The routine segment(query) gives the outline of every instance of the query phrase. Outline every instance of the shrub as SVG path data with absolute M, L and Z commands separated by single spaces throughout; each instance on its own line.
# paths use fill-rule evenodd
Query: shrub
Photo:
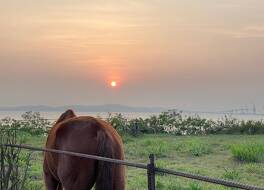
M 122 135 L 128 132 L 129 128 L 128 129 L 129 124 L 128 126 L 128 121 L 123 115 L 119 113 L 120 114 L 113 114 L 109 113 L 108 116 L 109 117 L 105 120 L 108 122 Z
M 264 121 L 251 121 L 253 120 L 245 121 L 241 121 L 226 115 L 223 119 L 215 120 L 208 119 L 202 118 L 199 115 L 189 116 L 184 115 L 180 112 L 164 112 L 156 116 L 151 116 L 145 119 L 140 118 L 132 119 L 127 119 L 121 114 L 109 114 L 109 116 L 106 120 L 112 124 L 113 126 L 121 135 L 125 133 L 131 135 L 136 136 L 142 133 L 166 133 L 176 135 L 196 135 L 219 134 L 264 134 Z
M 264 132 L 263 121 L 255 121 L 250 120 L 246 121 L 241 121 L 240 128 L 240 132 L 243 134 L 252 134 L 250 135 L 259 134 L 263 134 Z
M 28 181 L 28 172 L 30 157 L 31 154 L 26 154 L 19 148 L 1 146 L 1 145 L 6 144 L 20 144 L 24 142 L 24 138 L 20 138 L 20 137 L 17 133 L 18 128 L 20 124 L 15 120 L 9 119 L 2 120 L 0 127 L 0 144 L 1 153 L 3 153 L 0 158 L 1 162 L 0 179 L 0 189 L 10 189 L 15 190 L 28 189 L 26 188 Z
M 51 127 L 51 123 L 48 120 L 41 116 L 39 112 L 33 112 L 29 111 L 31 112 L 27 112 L 23 114 L 22 115 L 23 121 L 20 122 L 20 126 L 21 130 L 28 132 L 33 135 L 39 135 L 44 134 L 48 132 L 50 127 Z

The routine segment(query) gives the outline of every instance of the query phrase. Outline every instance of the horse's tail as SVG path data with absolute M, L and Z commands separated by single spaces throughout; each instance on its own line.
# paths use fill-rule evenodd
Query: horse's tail
M 113 190 L 113 171 L 114 167 L 112 163 L 102 161 L 98 161 L 97 171 L 96 184 L 96 190 Z M 99 130 L 97 134 L 98 150 L 98 156 L 106 157 L 109 158 L 113 158 L 113 147 L 111 141 L 107 135 L 107 134 L 105 131 L 101 130 Z

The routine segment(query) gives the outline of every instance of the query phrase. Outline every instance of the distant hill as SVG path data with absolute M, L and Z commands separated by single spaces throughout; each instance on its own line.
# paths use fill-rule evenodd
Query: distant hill
M 152 113 L 165 111 L 168 109 L 161 107 L 135 107 L 117 104 L 107 104 L 103 105 L 76 105 L 56 106 L 36 105 L 17 106 L 9 107 L 0 107 L 0 111 L 25 111 L 46 112 L 51 112 L 64 111 L 68 109 L 72 109 L 79 112 L 148 112 Z

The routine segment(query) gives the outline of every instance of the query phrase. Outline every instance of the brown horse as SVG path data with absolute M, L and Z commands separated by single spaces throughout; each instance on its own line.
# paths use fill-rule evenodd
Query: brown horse
M 124 166 L 90 159 L 82 158 L 60 154 L 50 153 L 45 153 L 44 158 L 44 164 L 43 164 L 45 184 L 47 190 L 90 190 L 95 185 L 96 190 L 125 190 L 125 175 Z M 46 143 L 46 147 L 49 148 L 75 152 L 94 155 L 123 160 L 124 158 L 124 152 L 122 140 L 114 128 L 110 125 L 102 120 L 87 116 L 77 117 L 72 110 L 68 110 L 64 113 L 63 113 L 52 128 L 49 135 Z

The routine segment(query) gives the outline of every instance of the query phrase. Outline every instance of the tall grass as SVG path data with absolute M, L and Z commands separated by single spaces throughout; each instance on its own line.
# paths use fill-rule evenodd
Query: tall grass
M 210 154 L 212 151 L 212 149 L 210 145 L 203 143 L 202 143 L 198 141 L 195 141 L 191 143 L 188 146 L 188 152 L 192 155 L 198 157 L 208 154 Z
M 236 170 L 232 169 L 232 170 L 225 169 L 225 174 L 224 172 L 223 177 L 224 179 L 233 180 L 238 180 L 242 177 L 240 177 L 240 173 Z
M 233 155 L 233 157 L 237 160 L 244 162 L 263 162 L 264 160 L 264 143 L 246 143 L 248 144 L 243 144 L 235 145 L 231 146 L 231 151 Z
M 151 139 L 151 140 L 149 139 L 144 142 L 143 143 L 144 149 L 143 147 L 144 152 L 143 156 L 144 155 L 154 154 L 155 156 L 160 158 L 161 157 L 166 157 L 169 149 L 168 145 L 164 142 L 160 140 Z

